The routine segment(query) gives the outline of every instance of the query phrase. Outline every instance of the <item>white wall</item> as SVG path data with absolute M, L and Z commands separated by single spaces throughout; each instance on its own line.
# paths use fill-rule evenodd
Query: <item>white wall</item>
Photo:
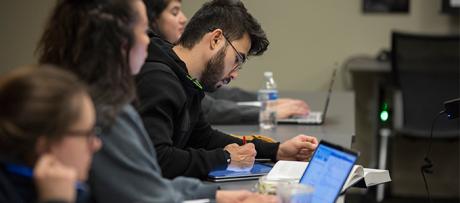
M 0 3 L 0 74 L 12 68 L 22 65 L 36 63 L 34 52 L 36 45 L 43 30 L 44 25 L 51 9 L 54 6 L 55 0 L 2 0 Z
M 437 33 L 448 33 L 458 29 L 458 20 L 453 23 L 451 17 L 440 14 L 441 0 L 411 0 L 410 14 L 363 14 L 361 10 L 362 0 L 243 0 L 246 6 L 251 14 L 259 21 L 266 32 L 271 43 L 268 51 L 261 57 L 252 58 L 244 67 L 238 80 L 231 84 L 254 90 L 260 88 L 264 70 L 272 70 L 280 90 L 325 90 L 335 61 L 341 64 L 350 56 L 366 54 L 375 55 L 383 48 L 389 48 L 391 30 L 397 29 L 416 32 Z M 189 18 L 200 7 L 204 0 L 182 0 L 185 13 Z M 342 82 L 339 76 L 336 88 L 342 88 Z
M 388 14 L 364 15 L 361 11 L 361 0 L 243 0 L 248 9 L 260 22 L 266 31 L 271 42 L 269 49 L 264 56 L 252 58 L 244 67 L 238 79 L 231 84 L 255 90 L 261 86 L 262 72 L 266 70 L 272 70 L 278 83 L 280 90 L 295 90 L 299 89 L 316 90 L 325 90 L 334 62 L 343 63 L 348 57 L 359 54 L 366 54 L 375 55 L 380 49 L 389 47 L 389 36 L 391 30 L 396 29 L 418 32 L 443 33 L 458 31 L 458 20 L 453 23 L 451 17 L 439 14 L 441 2 L 437 0 L 411 0 L 410 14 Z M 33 52 L 43 29 L 44 24 L 56 0 L 13 0 L 0 2 L 0 73 L 17 66 L 36 62 Z M 190 17 L 206 0 L 183 0 L 184 11 Z M 340 78 L 338 78 L 337 89 L 342 85 Z

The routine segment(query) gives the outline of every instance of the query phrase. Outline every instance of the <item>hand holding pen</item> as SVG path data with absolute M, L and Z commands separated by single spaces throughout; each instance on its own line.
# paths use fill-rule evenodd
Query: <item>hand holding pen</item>
M 256 154 L 255 146 L 251 143 L 247 143 L 246 140 L 245 136 L 243 136 L 243 145 L 239 146 L 239 145 L 234 143 L 232 144 L 227 145 L 224 149 L 230 153 L 231 161 L 229 166 L 243 168 L 247 167 L 251 167 L 254 163 Z

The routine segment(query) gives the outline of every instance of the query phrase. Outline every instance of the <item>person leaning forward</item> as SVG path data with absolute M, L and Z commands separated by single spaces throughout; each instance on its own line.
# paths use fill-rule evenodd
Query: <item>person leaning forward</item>
M 263 30 L 257 21 L 247 11 L 242 2 L 226 0 L 214 0 L 204 4 L 191 19 L 177 44 L 173 45 L 154 35 L 149 46 L 149 54 L 145 63 L 136 79 L 139 103 L 138 109 L 149 135 L 156 148 L 158 158 L 164 177 L 173 178 L 179 176 L 190 176 L 205 179 L 210 170 L 229 166 L 240 167 L 251 166 L 256 158 L 269 158 L 273 160 L 306 160 L 310 157 L 317 145 L 317 141 L 315 137 L 304 135 L 299 135 L 283 143 L 270 143 L 257 139 L 243 145 L 242 140 L 214 129 L 210 125 L 205 119 L 201 107 L 201 101 L 204 96 L 204 91 L 211 92 L 235 79 L 247 57 L 262 55 L 267 49 L 269 42 Z

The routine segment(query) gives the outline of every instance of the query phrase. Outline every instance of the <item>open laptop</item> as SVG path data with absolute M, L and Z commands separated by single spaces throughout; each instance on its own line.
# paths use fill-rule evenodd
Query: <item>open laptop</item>
M 297 124 L 316 125 L 320 125 L 324 123 L 326 117 L 326 113 L 328 109 L 331 94 L 333 85 L 335 80 L 335 77 L 337 69 L 334 69 L 332 75 L 325 104 L 324 106 L 324 110 L 323 112 L 313 111 L 308 114 L 309 115 L 303 116 L 295 116 L 290 118 L 282 119 L 278 119 L 278 123 L 283 124 Z
M 334 144 L 321 140 L 303 175 L 299 183 L 313 186 L 314 190 L 312 198 L 312 203 L 334 203 L 339 195 L 358 157 L 358 153 Z

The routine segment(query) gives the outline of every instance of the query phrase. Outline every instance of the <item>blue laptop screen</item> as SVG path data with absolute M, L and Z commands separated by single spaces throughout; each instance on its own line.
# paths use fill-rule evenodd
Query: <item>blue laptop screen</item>
M 341 190 L 343 185 L 357 158 L 357 156 L 322 144 L 320 144 L 316 150 L 303 176 L 300 181 L 300 183 L 313 186 L 314 190 L 312 201 L 314 203 L 333 203 Z

